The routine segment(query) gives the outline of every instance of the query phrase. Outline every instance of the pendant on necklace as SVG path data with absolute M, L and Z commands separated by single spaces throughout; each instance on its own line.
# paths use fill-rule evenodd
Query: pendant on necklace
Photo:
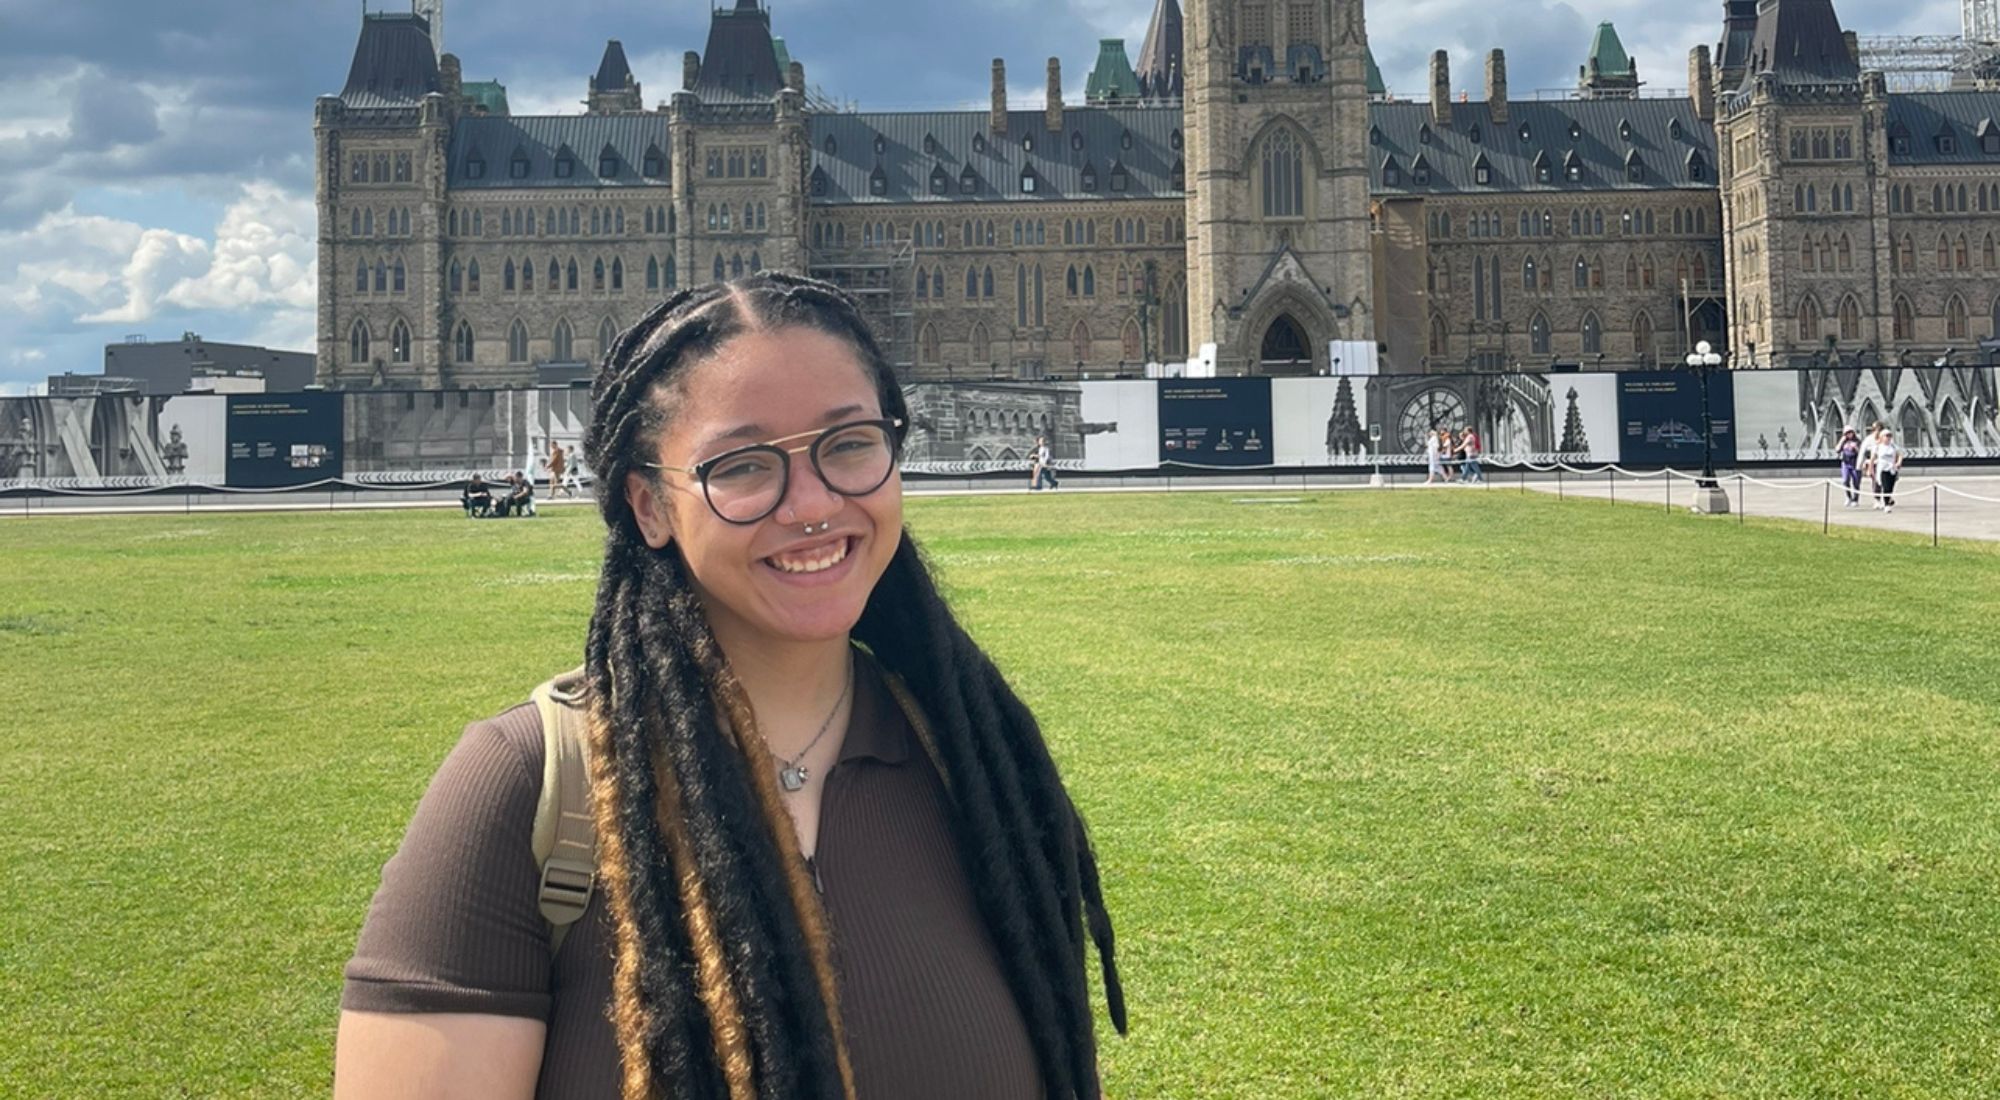
M 797 792 L 804 787 L 809 776 L 809 770 L 803 766 L 794 764 L 782 767 L 780 771 L 780 779 L 782 787 L 788 792 Z

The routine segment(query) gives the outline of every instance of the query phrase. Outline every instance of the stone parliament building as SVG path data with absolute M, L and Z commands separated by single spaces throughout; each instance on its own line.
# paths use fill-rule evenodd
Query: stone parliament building
M 1082 105 L 1064 103 L 1059 60 L 1050 58 L 1041 110 L 1009 109 L 1003 61 L 993 62 L 990 110 L 856 113 L 818 97 L 756 0 L 713 11 L 705 51 L 685 54 L 681 88 L 649 108 L 617 41 L 608 44 L 580 115 L 514 117 L 499 84 L 468 82 L 421 15 L 366 14 L 344 90 L 316 101 L 319 382 L 331 388 L 497 388 L 579 380 L 617 332 L 676 286 L 768 268 L 811 273 L 845 285 L 865 303 L 903 377 L 913 380 L 1139 376 L 1148 362 L 1205 359 L 1223 376 L 1339 373 L 1342 348 L 1391 373 L 1632 369 L 1677 365 L 1695 339 L 1714 342 L 1736 367 L 1989 363 L 2000 322 L 2000 88 L 1898 93 L 1868 70 L 1828 0 L 1726 0 L 1720 45 L 1690 52 L 1685 93 L 1650 96 L 1612 26 L 1600 26 L 1571 95 L 1510 99 L 1504 54 L 1486 57 L 1483 100 L 1455 93 L 1445 53 L 1433 55 L 1428 101 L 1390 98 L 1372 59 L 1361 0 L 1186 0 L 1158 0 L 1135 63 L 1119 39 L 1100 42 Z

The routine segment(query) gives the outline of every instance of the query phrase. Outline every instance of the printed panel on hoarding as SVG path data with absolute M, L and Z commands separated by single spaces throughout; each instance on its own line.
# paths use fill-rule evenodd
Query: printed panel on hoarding
M 1245 379 L 1171 379 L 1159 381 L 1160 460 L 1162 464 L 1201 467 L 1250 467 L 1271 465 L 1274 461 L 1272 446 L 1272 415 L 1270 379 Z
M 231 487 L 256 488 L 293 487 L 342 477 L 342 396 L 335 393 L 229 395 L 228 400 L 228 442 L 227 481 Z
M 1617 374 L 1619 416 L 1622 426 L 1619 444 L 1620 461 L 1628 464 L 1673 466 L 1685 469 L 1698 468 L 1709 454 L 1704 436 L 1704 380 L 1694 372 L 1649 371 Z M 1734 463 L 1736 455 L 1730 375 L 1717 370 L 1706 379 L 1707 421 L 1713 425 L 1713 460 L 1718 463 Z

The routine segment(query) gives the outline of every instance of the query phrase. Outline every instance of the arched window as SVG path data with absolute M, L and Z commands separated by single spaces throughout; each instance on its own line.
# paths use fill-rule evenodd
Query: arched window
M 596 355 L 600 360 L 608 354 L 617 337 L 617 326 L 609 316 L 601 320 L 597 335 Z
M 1965 340 L 1968 334 L 1968 312 L 1964 301 L 1954 294 L 1947 302 L 1945 307 L 1946 327 L 1946 338 L 1950 340 Z
M 1305 216 L 1306 210 L 1304 182 L 1304 151 L 1302 142 L 1290 128 L 1279 127 L 1266 138 L 1260 160 L 1263 215 L 1268 218 L 1292 218 Z
M 464 286 L 464 269 L 460 262 L 454 259 L 448 269 L 448 288 L 451 293 L 456 294 L 462 293 Z
M 1073 327 L 1071 334 L 1071 346 L 1072 356 L 1075 361 L 1086 364 L 1091 363 L 1091 336 L 1086 322 L 1078 320 Z
M 369 329 L 365 321 L 356 321 L 350 330 L 349 351 L 349 362 L 356 364 L 363 364 L 369 361 L 371 336 Z
M 475 345 L 473 329 L 467 321 L 461 321 L 455 330 L 453 342 L 454 361 L 462 364 L 471 363 L 474 358 Z
M 517 290 L 517 270 L 514 260 L 510 257 L 505 262 L 503 268 L 503 291 L 511 293 Z
M 592 288 L 594 292 L 603 292 L 606 288 L 606 265 L 600 257 L 594 261 L 593 267 Z
M 715 257 L 713 265 L 713 278 L 717 281 L 721 281 L 727 277 L 726 266 L 726 262 L 719 252 Z
M 1083 270 L 1083 280 L 1082 285 L 1083 295 L 1087 298 L 1095 296 L 1095 284 L 1094 267 L 1087 265 Z
M 1815 299 L 1808 294 L 1801 302 L 1797 311 L 1797 340 L 1803 344 L 1813 344 L 1819 342 L 1821 330 L 1821 311 Z
M 355 293 L 366 293 L 369 288 L 369 270 L 367 262 L 364 260 L 357 263 L 355 283 Z
M 476 258 L 469 262 L 467 270 L 467 292 L 474 295 L 480 294 L 480 284 L 481 280 L 479 263 Z
M 974 324 L 969 337 L 969 351 L 970 361 L 975 364 L 986 364 L 991 362 L 990 340 L 983 322 Z
M 744 274 L 744 264 L 743 257 L 740 253 L 731 255 L 730 267 L 731 277 L 735 278 L 740 277 Z
M 976 299 L 978 295 L 978 272 L 976 268 L 968 267 L 965 282 L 965 297 L 969 300 Z
M 523 322 L 517 319 L 510 326 L 508 338 L 508 362 L 514 364 L 526 363 L 528 359 L 528 339 L 526 327 Z
M 391 332 L 391 361 L 400 364 L 410 363 L 412 352 L 410 331 L 406 323 L 399 319 L 393 324 Z
M 1641 363 L 1651 363 L 1654 351 L 1654 325 L 1649 315 L 1642 310 L 1635 318 L 1633 326 L 1633 352 Z
M 927 300 L 929 296 L 930 279 L 928 270 L 920 265 L 915 272 L 915 297 L 920 300 Z
M 1138 362 L 1143 355 L 1142 335 L 1137 319 L 1127 319 L 1121 331 L 1121 360 L 1129 362 Z
M 677 288 L 677 279 L 676 262 L 674 256 L 670 254 L 665 259 L 663 275 L 663 289 L 670 290 Z
M 1900 273 L 1914 273 L 1916 267 L 1914 259 L 1914 245 L 1912 236 L 1906 233 L 1898 244 L 1896 255 L 1897 259 L 1895 270 Z
M 934 324 L 925 324 L 919 339 L 919 359 L 921 364 L 928 366 L 937 366 L 941 361 L 941 343 L 939 334 Z
M 611 266 L 610 279 L 610 288 L 614 293 L 623 291 L 623 275 L 622 258 L 614 258 Z
M 560 319 L 553 329 L 551 354 L 553 362 L 573 362 L 573 349 L 574 337 L 572 327 L 566 319 Z
M 1530 319 L 1529 330 L 1530 352 L 1537 355 L 1549 355 L 1551 347 L 1550 326 L 1545 316 L 1538 312 Z
M 1836 253 L 1838 269 L 1843 272 L 1852 271 L 1852 247 L 1849 237 L 1843 233 L 1836 246 Z
M 1583 354 L 1593 355 L 1602 354 L 1602 329 L 1597 315 L 1593 312 L 1587 312 L 1583 318 L 1581 326 L 1581 349 Z
M 1893 310 L 1892 335 L 1894 340 L 1901 342 L 1914 340 L 1914 311 L 1907 298 L 1899 297 L 1894 301 Z
M 1065 282 L 1067 294 L 1071 297 L 1077 297 L 1080 291 L 1078 270 L 1073 265 L 1067 268 Z
M 1990 233 L 1985 236 L 1982 244 L 1981 253 L 1983 270 L 1992 271 L 1997 267 L 1996 260 L 2000 258 L 1996 256 L 1996 243 L 1994 235 Z
M 579 268 L 575 259 L 571 259 L 567 264 L 565 271 L 566 278 L 565 287 L 566 291 L 574 292 L 579 289 Z
M 404 263 L 399 257 L 391 268 L 391 284 L 394 293 L 400 294 L 406 291 L 406 269 Z M 478 289 L 475 284 L 474 290 Z
M 1162 301 L 1160 343 L 1162 358 L 1168 360 L 1186 359 L 1188 346 L 1188 307 L 1185 283 L 1178 277 L 1168 283 Z
M 1861 321 L 1858 301 L 1850 294 L 1842 300 L 1839 309 L 1839 339 L 1843 341 L 1857 341 L 1861 339 Z
M 1956 270 L 1967 271 L 1971 269 L 1968 240 L 1962 233 L 1954 243 L 1954 265 Z
M 1810 272 L 1816 270 L 1816 253 L 1813 242 L 1810 237 L 1801 238 L 1799 259 L 1802 271 Z
M 945 292 L 945 278 L 944 269 L 942 265 L 933 270 L 932 281 L 932 298 L 943 299 Z
M 1581 290 L 1589 288 L 1590 267 L 1586 260 L 1580 255 L 1576 258 L 1573 270 L 1573 289 Z M 1636 262 L 1628 259 L 1628 279 L 1636 285 Z
M 657 257 L 649 257 L 647 265 L 646 278 L 646 290 L 660 290 L 660 268 Z
M 533 291 L 535 278 L 535 266 L 533 260 L 523 262 L 521 269 L 522 282 L 521 286 L 524 293 Z
M 1448 356 L 1448 329 L 1443 316 L 1434 314 L 1431 320 L 1429 333 L 1428 354 L 1434 361 Z
M 1941 272 L 1949 271 L 1951 267 L 1950 245 L 1948 239 L 1941 235 L 1937 243 L 1937 269 Z
M 1533 292 L 1537 287 L 1537 266 L 1535 258 L 1531 256 L 1524 259 L 1522 273 L 1522 284 L 1525 291 Z
M 984 268 L 981 279 L 981 296 L 991 300 L 995 295 L 995 282 L 993 268 L 989 265 Z

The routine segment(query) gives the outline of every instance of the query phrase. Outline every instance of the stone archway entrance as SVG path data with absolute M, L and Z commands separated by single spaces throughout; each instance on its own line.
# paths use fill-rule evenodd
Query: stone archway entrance
M 1314 357 L 1303 327 L 1287 312 L 1278 314 L 1267 327 L 1260 342 L 1259 361 L 1261 373 L 1269 375 L 1312 374 L 1314 366 Z

